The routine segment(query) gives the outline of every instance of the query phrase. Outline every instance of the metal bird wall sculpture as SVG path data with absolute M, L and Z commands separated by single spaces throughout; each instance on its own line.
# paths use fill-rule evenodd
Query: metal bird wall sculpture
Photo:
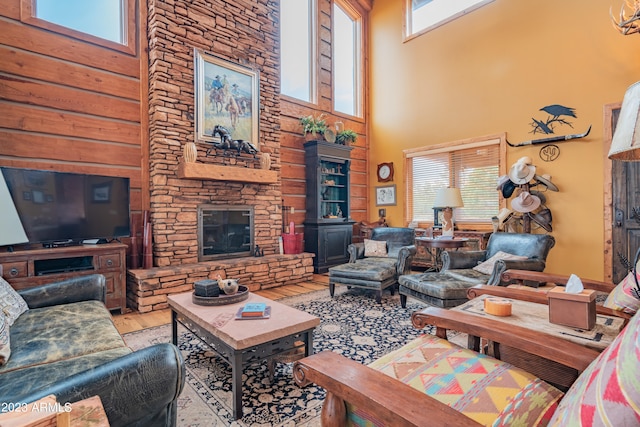
M 574 108 L 568 107 L 557 104 L 551 104 L 539 109 L 549 115 L 543 120 L 533 118 L 530 124 L 534 129 L 529 133 L 555 134 L 555 127 L 566 125 L 573 128 L 570 118 L 578 118 Z M 591 125 L 584 133 L 559 136 L 552 136 L 535 140 L 526 141 L 516 144 L 511 143 L 507 140 L 507 144 L 512 147 L 518 147 L 530 145 L 546 144 L 558 141 L 564 141 L 586 137 L 589 133 L 591 129 Z
M 553 104 L 541 108 L 539 111 L 544 111 L 549 115 L 545 121 L 532 118 L 531 126 L 533 127 L 532 133 L 554 134 L 554 128 L 558 125 L 567 125 L 573 128 L 572 124 L 568 119 L 568 117 L 577 118 L 574 108 L 564 106 L 557 104 Z

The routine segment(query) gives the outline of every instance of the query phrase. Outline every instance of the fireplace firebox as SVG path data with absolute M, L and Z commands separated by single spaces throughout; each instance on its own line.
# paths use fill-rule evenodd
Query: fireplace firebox
M 253 207 L 228 205 L 209 205 L 198 205 L 198 261 L 205 261 L 246 256 L 250 256 L 254 245 L 254 214 Z

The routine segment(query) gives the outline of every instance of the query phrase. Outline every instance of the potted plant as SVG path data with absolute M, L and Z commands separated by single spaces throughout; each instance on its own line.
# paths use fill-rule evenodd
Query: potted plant
M 317 116 L 311 115 L 305 116 L 300 118 L 300 121 L 303 127 L 303 132 L 307 140 L 316 140 L 321 139 L 323 134 L 328 128 L 325 118 L 324 114 L 321 114 Z
M 345 130 L 338 132 L 336 136 L 336 143 L 338 144 L 345 145 L 349 145 L 354 144 L 357 138 L 357 134 L 355 131 L 351 130 Z

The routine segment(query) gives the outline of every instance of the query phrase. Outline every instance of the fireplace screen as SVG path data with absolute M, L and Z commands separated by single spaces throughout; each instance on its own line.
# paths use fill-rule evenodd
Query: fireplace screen
M 204 261 L 242 256 L 250 256 L 253 246 L 253 232 L 254 228 L 253 219 L 253 208 L 245 206 L 211 205 L 203 205 L 198 207 L 198 231 L 199 261 Z

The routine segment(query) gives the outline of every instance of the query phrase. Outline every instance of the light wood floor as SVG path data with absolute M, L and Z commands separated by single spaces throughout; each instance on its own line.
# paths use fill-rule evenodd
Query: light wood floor
M 132 332 L 143 329 L 170 323 L 171 319 L 171 311 L 168 309 L 146 313 L 132 312 L 119 315 L 114 315 L 114 322 L 118 330 L 122 334 Z M 286 297 L 298 295 L 328 288 L 328 275 L 314 275 L 312 281 L 290 285 L 286 285 L 274 288 L 257 291 L 255 293 L 269 299 L 276 300 Z

